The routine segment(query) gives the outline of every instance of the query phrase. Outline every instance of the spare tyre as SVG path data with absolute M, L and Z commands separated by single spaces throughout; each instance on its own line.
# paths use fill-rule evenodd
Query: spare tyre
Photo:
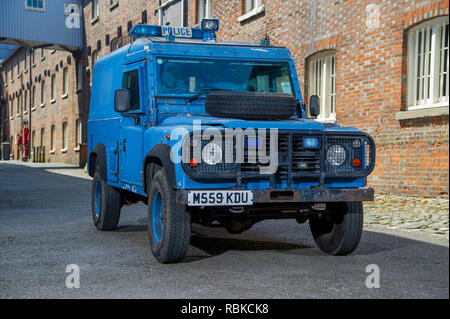
M 266 92 L 246 92 L 224 91 L 210 92 L 206 97 L 205 107 L 207 113 L 218 117 L 237 118 L 251 120 L 262 120 L 287 119 L 295 115 L 297 105 L 296 98 L 290 94 Z

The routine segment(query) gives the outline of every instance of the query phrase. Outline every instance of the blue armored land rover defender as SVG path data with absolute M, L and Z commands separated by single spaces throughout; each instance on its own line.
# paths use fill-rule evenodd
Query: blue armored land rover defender
M 88 129 L 88 171 L 92 178 L 92 213 L 95 226 L 100 230 L 113 230 L 117 226 L 122 206 L 142 201 L 147 204 L 149 240 L 152 252 L 158 261 L 165 263 L 181 261 L 188 249 L 192 223 L 215 227 L 221 226 L 231 233 L 241 233 L 257 222 L 268 219 L 292 219 L 299 223 L 308 222 L 314 239 L 320 249 L 328 254 L 345 255 L 354 251 L 359 243 L 363 226 L 363 201 L 373 201 L 374 190 L 366 187 L 366 178 L 375 166 L 375 147 L 372 137 L 356 129 L 321 123 L 315 119 L 319 113 L 319 97 L 311 95 L 308 107 L 303 101 L 294 62 L 287 48 L 272 46 L 267 39 L 258 44 L 216 41 L 219 21 L 215 19 L 203 19 L 200 28 L 136 25 L 130 32 L 135 41 L 98 60 L 94 65 Z

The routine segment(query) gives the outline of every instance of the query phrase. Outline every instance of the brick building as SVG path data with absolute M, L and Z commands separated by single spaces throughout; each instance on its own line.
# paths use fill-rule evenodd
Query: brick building
M 20 101 L 30 94 L 36 99 L 31 121 L 33 143 L 45 145 L 48 160 L 80 163 L 79 143 L 85 143 L 85 136 L 92 65 L 96 59 L 129 42 L 128 31 L 137 23 L 195 26 L 204 17 L 219 17 L 221 25 L 218 39 L 258 42 L 267 36 L 273 44 L 289 47 L 295 61 L 305 101 L 312 94 L 320 95 L 321 113 L 319 120 L 357 127 L 371 134 L 377 142 L 377 165 L 369 180 L 369 184 L 382 192 L 448 196 L 449 183 L 448 114 L 448 15 L 449 1 L 432 0 L 420 1 L 389 1 L 383 0 L 363 1 L 341 0 L 337 1 L 253 0 L 179 0 L 159 1 L 83 0 L 84 36 L 85 43 L 82 51 L 74 55 L 69 52 L 44 50 L 44 60 L 39 49 L 34 51 L 35 66 L 28 66 L 32 71 L 32 86 L 28 85 L 24 55 L 27 49 L 19 49 L 4 62 L 0 70 L 7 104 L 2 110 L 3 140 L 15 139 L 27 114 Z M 52 78 L 56 78 L 55 97 L 51 96 Z M 41 104 L 42 81 L 45 85 L 45 97 Z

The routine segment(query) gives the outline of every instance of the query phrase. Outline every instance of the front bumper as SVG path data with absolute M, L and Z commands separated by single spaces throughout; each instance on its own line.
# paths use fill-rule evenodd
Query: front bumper
M 371 188 L 345 189 L 323 188 L 315 188 L 317 189 L 287 190 L 279 190 L 275 189 L 269 190 L 251 190 L 253 193 L 253 204 L 262 204 L 299 203 L 314 203 L 337 202 L 349 202 L 372 201 L 374 200 L 374 190 Z M 187 204 L 189 190 L 177 190 L 177 204 Z

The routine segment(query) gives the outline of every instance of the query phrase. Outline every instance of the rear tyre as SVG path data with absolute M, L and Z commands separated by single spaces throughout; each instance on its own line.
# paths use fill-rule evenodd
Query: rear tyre
M 148 216 L 148 232 L 149 240 L 152 252 L 156 259 L 162 263 L 174 263 L 183 259 L 187 252 L 189 244 L 190 238 L 191 219 L 185 205 L 176 204 L 175 191 L 169 186 L 165 172 L 162 168 L 157 171 L 153 177 L 147 175 L 147 181 L 152 181 L 148 188 L 148 204 L 147 208 Z
M 91 196 L 92 212 L 94 224 L 98 230 L 106 231 L 115 229 L 119 221 L 121 206 L 121 195 L 119 190 L 107 184 L 107 183 L 101 175 L 100 164 L 98 160 L 96 162 L 96 166 L 92 183 L 92 194 Z
M 334 255 L 347 255 L 353 252 L 357 247 L 361 238 L 363 227 L 363 207 L 361 202 L 349 202 L 345 203 L 340 203 L 332 206 L 330 213 L 323 214 L 319 217 L 314 217 L 309 220 L 310 228 L 315 241 L 317 245 L 323 252 Z

